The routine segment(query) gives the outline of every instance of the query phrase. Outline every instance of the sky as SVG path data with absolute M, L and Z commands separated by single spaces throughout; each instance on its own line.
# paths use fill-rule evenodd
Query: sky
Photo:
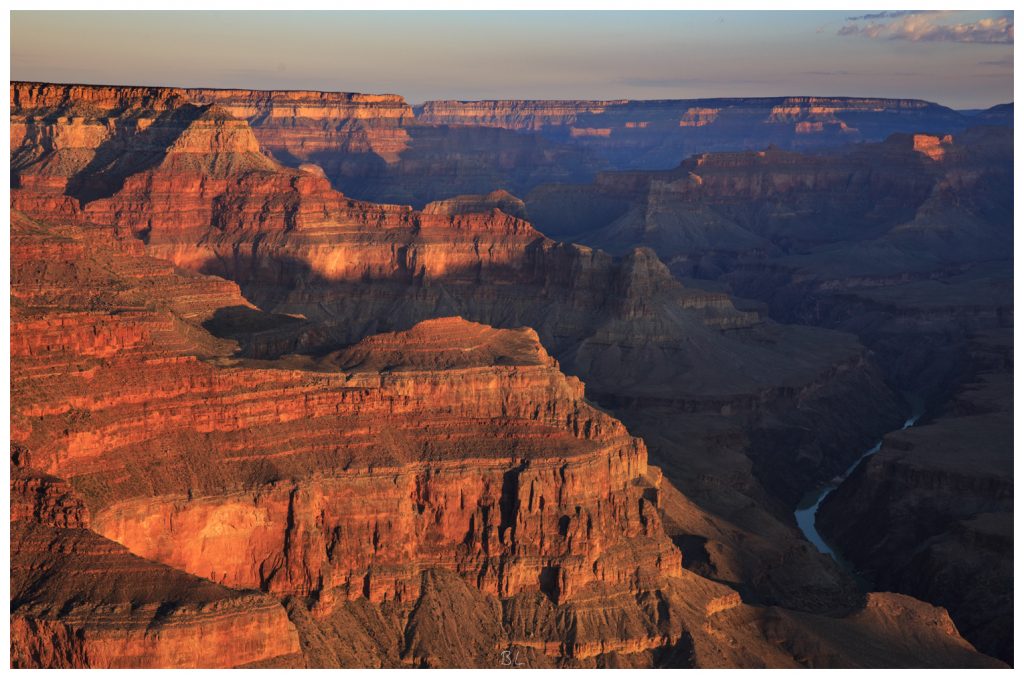
M 898 12 L 770 11 L 696 12 L 322 12 L 12 11 L 11 16 L 11 79 L 47 82 L 259 89 L 303 89 L 401 94 L 412 104 L 431 99 L 638 99 L 806 95 L 834 95 L 920 98 L 956 108 L 981 108 L 1013 100 L 1013 12 Z

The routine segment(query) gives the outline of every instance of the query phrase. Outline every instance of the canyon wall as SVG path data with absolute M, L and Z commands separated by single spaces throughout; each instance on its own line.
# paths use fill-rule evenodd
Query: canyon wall
M 14 223 L 12 468 L 16 535 L 14 601 L 16 663 L 35 666 L 232 665 L 289 661 L 298 651 L 296 632 L 279 602 L 251 591 L 306 598 L 318 616 L 354 599 L 412 605 L 421 597 L 422 573 L 440 568 L 459 574 L 482 593 L 504 598 L 535 591 L 566 607 L 595 587 L 639 594 L 682 574 L 680 554 L 661 529 L 657 505 L 659 474 L 646 466 L 646 450 L 616 420 L 586 404 L 580 381 L 563 376 L 530 330 L 497 330 L 455 318 L 425 322 L 404 333 L 377 336 L 312 363 L 232 360 L 233 343 L 210 337 L 200 326 L 214 305 L 244 306 L 236 287 L 220 279 L 189 274 L 139 252 L 137 240 L 121 241 L 103 227 L 54 227 L 17 215 Z M 549 652 L 573 657 L 612 651 L 610 637 L 594 650 L 556 643 Z M 188 649 L 230 630 L 235 636 L 211 657 Z M 679 633 L 664 638 L 624 637 L 622 651 L 673 642 Z M 135 589 L 156 578 L 162 587 L 147 590 L 153 606 L 140 609 Z M 60 596 L 79 597 L 75 615 L 56 616 Z M 137 638 L 133 625 L 167 630 L 156 637 Z M 91 612 L 113 606 L 104 623 Z M 190 298 L 176 293 L 184 285 L 196 291 Z
M 1012 469 L 1012 333 L 1006 328 L 977 332 L 969 341 L 969 375 L 948 404 L 921 426 L 886 437 L 880 452 L 864 463 L 822 506 L 820 525 L 825 535 L 871 577 L 877 587 L 908 593 L 947 607 L 961 632 L 983 650 L 1008 662 L 1013 662 L 1012 625 L 1013 482 Z
M 538 185 L 551 182 L 588 182 L 601 170 L 673 168 L 685 157 L 699 152 L 761 148 L 770 143 L 786 148 L 821 148 L 882 139 L 894 132 L 952 134 L 980 121 L 938 105 L 916 100 L 786 97 L 770 99 L 729 99 L 642 101 L 432 101 L 414 108 L 397 95 L 293 91 L 263 91 L 163 88 L 126 88 L 35 83 L 12 83 L 12 150 L 46 129 L 53 136 L 100 140 L 110 137 L 116 116 L 139 117 L 143 126 L 153 114 L 185 101 L 201 106 L 214 105 L 251 125 L 260 144 L 280 161 L 294 168 L 308 162 L 320 166 L 338 190 L 365 200 L 410 203 L 417 206 L 458 194 L 484 194 L 503 188 L 521 196 Z M 64 163 L 81 163 L 89 154 L 64 153 Z
M 833 243 L 864 243 L 860 251 L 845 251 L 845 255 L 861 255 L 857 265 L 900 271 L 898 267 L 936 265 L 927 259 L 954 262 L 1004 254 L 1008 228 L 1007 188 L 1013 161 L 1006 142 L 1013 132 L 1006 128 L 974 129 L 957 136 L 893 135 L 883 142 L 825 154 L 793 152 L 773 147 L 761 151 L 697 154 L 667 171 L 604 172 L 588 185 L 550 184 L 536 188 L 525 197 L 529 217 L 543 231 L 618 253 L 639 246 L 651 246 L 679 277 L 717 278 L 737 267 L 773 259 L 785 266 L 785 255 L 800 255 Z
M 963 116 L 945 107 L 919 100 L 830 97 L 780 97 L 723 99 L 580 101 L 428 101 L 419 108 L 417 120 L 436 125 L 493 127 L 521 131 L 532 131 L 557 140 L 591 149 L 617 169 L 633 168 L 656 169 L 674 167 L 682 158 L 697 152 L 734 150 L 774 144 L 789 148 L 834 146 L 863 141 L 877 141 L 894 132 L 952 132 L 966 127 Z
M 187 121 L 166 152 L 124 179 L 119 190 L 63 213 L 64 203 L 47 203 L 31 188 L 14 190 L 14 204 L 42 217 L 68 213 L 70 218 L 114 225 L 118 233 L 143 240 L 148 253 L 190 270 L 233 279 L 261 313 L 224 306 L 203 324 L 222 338 L 239 341 L 250 358 L 273 358 L 289 352 L 323 352 L 381 331 L 403 331 L 423 320 L 454 315 L 501 328 L 531 327 L 565 371 L 584 380 L 589 397 L 619 412 L 657 408 L 669 410 L 668 421 L 691 422 L 714 417 L 741 431 L 752 447 L 735 452 L 743 468 L 697 473 L 677 460 L 690 458 L 687 441 L 659 448 L 659 460 L 696 493 L 739 481 L 739 494 L 761 506 L 766 492 L 752 476 L 748 453 L 758 449 L 760 479 L 788 499 L 802 485 L 846 468 L 854 452 L 898 417 L 898 406 L 864 350 L 850 336 L 767 322 L 757 308 L 739 308 L 722 292 L 680 284 L 650 250 L 637 249 L 618 260 L 599 250 L 548 240 L 521 218 L 522 204 L 501 192 L 436 201 L 422 210 L 355 200 L 338 193 L 312 168 L 269 167 L 252 153 L 254 133 L 245 134 L 231 116 L 210 107 Z M 821 594 L 801 595 L 794 579 L 784 586 L 762 580 L 757 586 L 770 601 L 797 603 L 819 610 L 849 599 L 851 583 L 798 544 L 799 536 L 785 527 L 786 513 L 774 508 L 762 516 L 785 540 L 759 542 L 749 564 L 780 561 L 784 551 L 810 571 L 825 570 Z M 835 408 L 863 413 L 863 419 L 839 418 L 831 444 L 807 427 Z
M 849 577 L 811 549 L 787 523 L 786 503 L 797 487 L 846 466 L 853 442 L 875 435 L 900 409 L 869 354 L 850 334 L 772 323 L 760 308 L 703 285 L 682 284 L 648 247 L 631 248 L 621 256 L 546 238 L 526 218 L 528 205 L 496 187 L 462 192 L 439 158 L 468 140 L 489 150 L 466 161 L 474 184 L 497 152 L 511 169 L 547 158 L 529 177 L 570 177 L 577 147 L 515 130 L 424 124 L 395 96 L 56 86 L 12 85 L 12 493 L 22 497 L 13 506 L 12 628 L 18 665 L 491 666 L 513 650 L 533 666 L 998 665 L 961 639 L 944 611 L 908 598 L 874 593 L 863 602 Z M 424 208 L 357 200 L 336 190 L 346 172 L 365 178 L 368 167 L 404 166 L 378 186 L 402 175 L 439 178 L 414 188 Z M 640 430 L 697 500 L 684 496 L 651 464 Z M 194 653 L 197 638 L 222 639 L 223 654 Z M 840 432 L 826 442 L 812 423 L 823 415 Z M 593 402 L 636 417 L 628 427 Z M 922 150 L 956 155 L 941 141 Z M 96 570 L 125 574 L 101 582 Z M 660 428 L 639 415 L 658 413 Z M 862 640 L 842 651 L 843 637 Z
M 681 555 L 664 531 L 661 472 L 646 464 L 645 447 L 614 419 L 584 402 L 581 382 L 563 376 L 530 330 L 497 330 L 458 319 L 433 319 L 404 332 L 377 335 L 319 359 L 299 357 L 269 361 L 232 357 L 237 345 L 205 334 L 200 325 L 221 304 L 242 305 L 235 286 L 215 277 L 197 276 L 145 255 L 136 240 L 119 240 L 109 227 L 48 224 L 14 212 L 12 228 L 12 406 L 12 660 L 21 667 L 500 666 L 506 652 L 530 666 L 797 666 L 808 662 L 803 651 L 789 653 L 826 619 L 746 605 L 735 591 L 682 569 Z M 840 620 L 816 643 L 817 663 L 995 666 L 958 637 L 942 610 L 875 594 L 866 611 Z M 869 639 L 867 652 L 835 655 L 850 635 Z M 904 620 L 898 633 L 883 624 L 894 616 Z

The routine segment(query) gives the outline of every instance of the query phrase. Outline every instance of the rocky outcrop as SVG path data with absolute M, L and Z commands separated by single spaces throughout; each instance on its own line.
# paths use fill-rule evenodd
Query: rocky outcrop
M 214 105 L 239 120 L 260 120 L 260 140 L 265 147 L 284 158 L 327 150 L 335 152 L 372 152 L 383 156 L 393 156 L 403 150 L 406 137 L 400 126 L 412 118 L 412 109 L 398 95 L 299 91 L 267 91 L 65 85 L 42 83 L 14 83 L 11 89 L 11 107 L 23 118 L 12 126 L 12 144 L 24 131 L 23 126 L 56 113 L 65 118 L 57 123 L 83 122 L 92 118 L 114 118 L 134 114 L 144 118 L 189 103 L 201 106 Z M 311 147 L 314 140 L 320 143 Z
M 122 546 L 85 529 L 52 527 L 28 522 L 14 522 L 11 531 L 11 559 L 12 565 L 11 662 L 13 667 L 82 668 L 175 667 L 232 667 L 253 664 L 290 664 L 300 660 L 298 636 L 279 601 L 259 593 L 234 591 L 131 554 Z
M 400 337 L 375 337 L 319 365 L 341 367 L 343 379 L 319 373 L 320 397 L 297 375 L 278 370 L 278 386 L 260 390 L 280 397 L 287 390 L 305 389 L 304 406 L 288 415 L 278 406 L 268 422 L 264 406 L 249 405 L 250 417 L 235 409 L 232 426 L 246 432 L 244 448 L 226 461 L 240 472 L 224 469 L 223 477 L 250 478 L 255 465 L 265 458 L 294 483 L 274 481 L 238 496 L 229 485 L 216 490 L 197 487 L 160 489 L 161 499 L 115 501 L 94 518 L 99 530 L 139 554 L 236 587 L 261 587 L 276 592 L 411 602 L 418 597 L 419 573 L 428 566 L 445 566 L 473 579 L 479 588 L 506 597 L 527 589 L 547 588 L 555 600 L 567 599 L 593 578 L 624 585 L 637 574 L 644 534 L 655 530 L 656 513 L 633 489 L 633 481 L 645 473 L 645 450 L 614 421 L 584 405 L 579 381 L 565 382 L 534 338 L 520 338 L 512 331 L 494 331 L 455 319 L 423 323 Z M 674 574 L 680 566 L 671 543 L 650 543 L 653 573 Z M 631 539 L 628 575 L 607 558 L 617 551 L 609 530 Z M 349 442 L 328 452 L 316 439 L 315 427 L 330 437 L 344 421 Z M 193 386 L 192 408 L 222 407 L 236 398 L 197 395 Z M 296 442 L 297 424 L 305 430 L 300 449 L 280 448 L 290 436 Z M 236 434 L 220 441 L 213 424 L 211 446 L 223 451 Z M 186 418 L 201 421 L 224 417 L 196 412 Z M 147 449 L 166 436 L 150 429 Z M 319 478 L 301 481 L 303 463 Z M 245 384 L 272 376 L 256 373 Z M 260 453 L 258 439 L 273 447 Z M 401 422 L 415 412 L 416 425 Z M 547 460 L 547 450 L 559 450 L 559 456 Z M 341 401 L 332 403 L 330 392 L 338 392 Z M 445 339 L 445 351 L 433 348 Z
M 12 123 L 12 169 L 17 185 L 49 189 L 59 195 L 70 182 L 70 194 L 80 201 L 111 194 L 110 187 L 81 187 L 78 180 L 115 165 L 126 144 L 146 143 L 157 156 L 169 142 L 160 130 L 183 123 L 168 121 L 167 111 L 190 107 L 200 111 L 215 108 L 249 124 L 262 148 L 290 167 L 315 164 L 338 188 L 363 198 L 421 204 L 459 194 L 485 194 L 500 189 L 517 189 L 545 181 L 591 176 L 601 164 L 584 152 L 540 138 L 492 128 L 456 129 L 419 123 L 401 96 L 376 94 L 157 88 L 124 88 L 15 82 L 11 89 Z M 43 150 L 59 151 L 42 161 Z
M 953 143 L 953 139 L 952 135 L 946 135 L 941 137 L 930 135 L 913 135 L 914 150 L 936 161 L 941 161 L 945 154 L 945 147 Z
M 757 153 L 701 154 L 669 172 L 606 173 L 590 186 L 546 186 L 526 196 L 530 217 L 543 229 L 562 229 L 575 240 L 621 253 L 642 244 L 653 248 L 676 276 L 695 284 L 767 303 L 766 314 L 780 321 L 823 326 L 855 333 L 875 354 L 891 383 L 931 401 L 943 398 L 958 378 L 967 336 L 975 329 L 1012 324 L 1007 258 L 1012 240 L 1012 162 L 1007 152 L 1008 128 L 978 128 L 952 137 L 895 135 L 880 144 L 865 145 L 848 152 L 812 155 L 772 149 Z M 689 277 L 713 281 L 696 284 Z
M 497 209 L 519 219 L 526 220 L 526 207 L 522 201 L 506 191 L 498 190 L 483 196 L 457 196 L 453 198 L 429 203 L 423 209 L 424 214 L 456 215 L 461 214 L 485 213 L 492 209 Z
M 31 458 L 22 446 L 12 449 L 11 488 L 11 667 L 88 668 L 164 667 L 230 667 L 251 664 L 288 665 L 300 660 L 298 636 L 280 602 L 258 593 L 234 591 L 141 558 L 93 531 L 86 503 L 67 481 L 31 469 Z
M 808 616 L 781 611 L 767 623 L 767 636 L 798 658 L 812 658 L 810 666 L 817 667 L 858 665 L 864 667 L 886 668 L 909 661 L 909 666 L 931 668 L 956 667 L 974 663 L 973 650 L 968 643 L 958 638 L 957 629 L 944 609 L 927 604 L 906 596 L 885 592 L 868 593 L 865 607 L 853 615 L 839 619 Z M 805 633 L 795 638 L 789 628 L 794 625 Z M 991 659 L 984 666 L 995 668 L 1000 665 Z M 876 652 L 880 645 L 887 649 L 881 653 Z
M 601 305 L 624 317 L 654 317 L 647 294 L 654 289 L 694 324 L 712 329 L 749 328 L 760 323 L 756 313 L 737 311 L 723 294 L 683 289 L 671 281 L 655 258 L 641 252 L 617 264 L 604 254 L 548 241 L 518 216 L 522 205 L 508 194 L 498 193 L 478 198 L 462 197 L 432 204 L 420 213 L 405 207 L 357 202 L 333 191 L 325 180 L 314 173 L 289 171 L 255 152 L 255 142 L 239 123 L 207 110 L 189 124 L 156 165 L 127 177 L 116 194 L 90 201 L 78 213 L 80 219 L 114 226 L 145 239 L 148 252 L 189 268 L 234 279 L 246 287 L 247 294 L 269 310 L 268 297 L 289 289 L 304 288 L 303 297 L 275 309 L 346 327 L 348 334 L 338 341 L 359 340 L 371 318 L 339 318 L 345 311 L 323 314 L 341 289 L 370 279 L 417 286 L 433 280 L 462 286 L 483 281 L 551 290 L 552 303 L 567 305 L 575 318 L 551 319 L 561 323 L 595 323 L 583 315 Z M 457 312 L 488 323 L 542 326 L 537 314 L 542 310 L 518 303 L 513 315 L 487 292 Z M 435 314 L 436 300 L 423 299 L 393 324 L 395 328 Z M 15 191 L 14 204 L 44 215 L 30 190 Z M 323 287 L 319 312 L 304 308 L 310 286 Z M 542 328 L 542 335 L 564 335 L 567 330 Z
M 368 168 L 370 158 L 385 163 L 394 163 L 409 146 L 410 136 L 405 127 L 413 121 L 412 108 L 399 95 L 298 91 L 270 91 L 191 89 L 186 93 L 191 100 L 201 104 L 216 105 L 237 119 L 251 122 L 261 144 L 277 158 L 290 163 L 297 161 L 320 162 L 333 171 L 338 169 L 329 159 L 350 156 L 359 160 L 361 165 Z
M 194 323 L 221 304 L 246 304 L 232 283 L 178 272 L 168 263 L 145 258 L 138 241 L 117 242 L 108 229 L 54 228 L 15 214 L 12 225 L 12 467 L 11 480 L 12 556 L 11 589 L 12 665 L 19 667 L 227 667 L 250 664 L 290 664 L 300 660 L 297 634 L 280 602 L 258 593 L 232 590 L 139 557 L 95 532 L 92 516 L 97 507 L 57 459 L 74 460 L 73 432 L 91 419 L 90 385 L 106 382 L 114 388 L 128 374 L 144 379 L 182 364 L 182 354 L 206 355 L 231 351 L 231 345 L 205 334 Z M 55 429 L 46 434 L 35 427 L 49 417 Z

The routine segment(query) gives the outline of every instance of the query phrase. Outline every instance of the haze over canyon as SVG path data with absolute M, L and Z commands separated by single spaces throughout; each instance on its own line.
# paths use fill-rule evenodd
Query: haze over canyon
M 508 657 L 534 668 L 661 667 L 1005 667 L 1012 664 L 1013 103 L 964 111 L 917 99 L 816 96 L 642 100 L 435 100 L 416 105 L 390 94 L 65 84 L 11 83 L 11 667 L 502 667 Z M 811 523 L 829 549 L 811 541 L 793 514 L 820 498 Z

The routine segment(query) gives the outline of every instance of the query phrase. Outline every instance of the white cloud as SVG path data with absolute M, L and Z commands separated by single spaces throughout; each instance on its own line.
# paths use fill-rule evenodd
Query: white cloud
M 1013 24 L 1012 15 L 980 19 L 970 23 L 943 23 L 939 21 L 944 12 L 883 12 L 848 18 L 850 22 L 837 32 L 842 36 L 858 35 L 874 39 L 905 40 L 916 42 L 945 42 L 1007 44 L 1013 44 Z

